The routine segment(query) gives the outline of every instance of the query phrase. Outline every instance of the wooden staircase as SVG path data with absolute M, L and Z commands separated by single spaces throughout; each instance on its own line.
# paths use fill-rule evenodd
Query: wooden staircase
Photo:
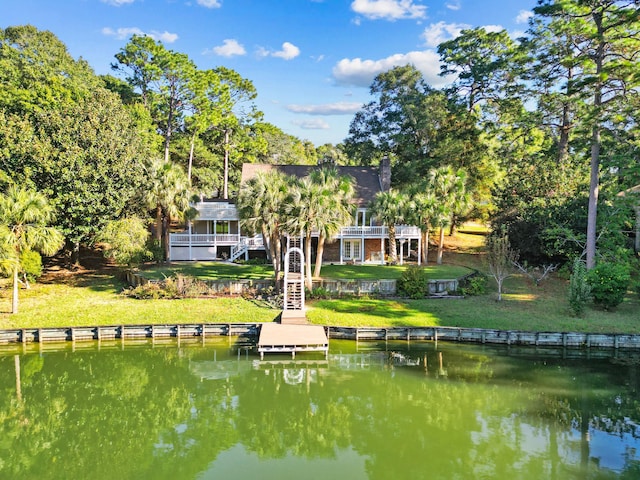
M 281 317 L 281 323 L 294 324 L 307 324 L 305 312 L 304 269 L 304 255 L 301 246 L 302 242 L 300 237 L 287 237 L 287 248 L 285 258 L 284 283 L 284 308 Z

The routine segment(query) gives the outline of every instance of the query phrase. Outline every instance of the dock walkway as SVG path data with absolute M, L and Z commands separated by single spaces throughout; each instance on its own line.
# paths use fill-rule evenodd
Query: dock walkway
M 266 323 L 261 325 L 257 347 L 261 359 L 264 359 L 264 353 L 290 353 L 294 359 L 296 352 L 323 352 L 327 357 L 328 353 L 329 342 L 323 326 L 313 325 L 286 325 L 274 323 Z

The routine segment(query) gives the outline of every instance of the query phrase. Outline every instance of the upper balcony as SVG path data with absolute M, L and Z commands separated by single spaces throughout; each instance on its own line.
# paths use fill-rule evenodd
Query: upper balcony
M 388 238 L 388 226 L 351 226 L 349 227 L 343 227 L 337 237 L 338 238 Z M 420 238 L 420 229 L 414 226 L 400 225 L 396 225 L 396 239 L 415 239 Z
M 239 220 L 239 215 L 235 204 L 224 201 L 217 201 L 215 202 L 199 202 L 194 205 L 194 207 L 198 212 L 197 220 L 235 221 Z

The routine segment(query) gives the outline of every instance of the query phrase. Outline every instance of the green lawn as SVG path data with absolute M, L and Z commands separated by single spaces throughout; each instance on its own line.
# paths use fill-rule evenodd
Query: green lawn
M 577 318 L 572 315 L 566 299 L 568 282 L 555 276 L 538 287 L 522 276 L 515 276 L 505 282 L 504 300 L 496 303 L 494 282 L 490 281 L 490 291 L 485 295 L 463 299 L 428 299 L 420 300 L 374 299 L 369 298 L 308 301 L 308 319 L 315 324 L 353 326 L 443 326 L 492 328 L 510 330 L 640 333 L 640 301 L 637 295 L 629 294 L 622 305 L 612 312 L 589 308 L 583 318 Z M 276 318 L 279 311 L 245 299 L 223 297 L 212 299 L 157 300 L 135 300 L 119 294 L 125 286 L 112 275 L 86 273 L 55 278 L 55 283 L 37 283 L 29 290 L 20 290 L 20 314 L 9 315 L 11 288 L 0 288 L 0 328 L 135 324 L 233 322 L 269 322 Z M 370 266 L 328 266 L 326 274 L 346 278 L 392 278 L 399 275 L 402 267 Z M 255 275 L 256 266 L 235 266 L 223 264 L 189 264 L 194 270 L 215 271 L 222 279 L 222 266 L 228 270 L 246 268 Z M 456 276 L 469 270 L 451 265 L 446 265 L 435 269 L 439 278 Z
M 340 299 L 308 302 L 308 318 L 313 324 L 355 326 L 443 326 L 534 331 L 566 331 L 616 333 L 640 333 L 640 302 L 636 296 L 629 295 L 615 311 L 610 312 L 589 308 L 583 318 L 577 318 L 573 316 L 566 300 L 567 281 L 554 278 L 537 287 L 524 277 L 514 277 L 505 281 L 505 293 L 502 302 L 497 302 L 494 290 L 485 295 L 461 299 L 388 300 L 382 299 Z
M 407 267 L 398 265 L 326 265 L 322 267 L 321 274 L 322 278 L 341 279 L 398 279 Z M 466 267 L 455 265 L 440 265 L 430 264 L 424 267 L 430 279 L 450 279 L 462 277 L 472 271 Z
M 19 314 L 10 315 L 11 290 L 7 288 L 0 289 L 0 328 L 82 326 L 132 324 L 161 324 L 235 322 L 264 322 L 273 320 L 279 312 L 240 298 L 161 300 L 138 300 L 125 297 L 120 294 L 124 285 L 109 275 L 85 275 L 81 282 L 36 284 L 29 290 L 20 290 Z
M 256 279 L 271 278 L 274 270 L 268 265 L 242 265 L 220 262 L 184 262 L 182 263 L 175 263 L 165 266 L 154 266 L 142 269 L 140 273 L 145 277 L 151 279 L 162 279 L 179 273 L 183 275 L 190 276 L 205 280 L 226 279 Z M 398 279 L 407 266 L 373 265 L 326 265 L 322 267 L 321 274 L 323 278 L 342 279 Z M 456 265 L 439 265 L 431 264 L 425 267 L 430 278 L 437 279 L 443 279 L 458 278 L 467 274 L 472 271 L 465 267 Z
M 204 280 L 228 279 L 232 280 L 247 279 L 265 279 L 273 277 L 273 268 L 269 265 L 241 265 L 232 263 L 220 262 L 178 262 L 167 265 L 155 266 L 145 268 L 140 270 L 140 274 L 149 279 L 162 279 L 177 274 L 194 277 Z

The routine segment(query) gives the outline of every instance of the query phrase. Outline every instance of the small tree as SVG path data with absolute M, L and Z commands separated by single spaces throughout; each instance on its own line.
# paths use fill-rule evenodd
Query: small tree
M 487 262 L 490 274 L 496 281 L 498 289 L 498 301 L 502 301 L 502 288 L 504 280 L 513 274 L 513 266 L 519 257 L 518 252 L 511 248 L 508 236 L 502 229 L 500 233 L 494 233 L 487 238 Z
M 579 258 L 575 258 L 573 265 L 573 271 L 570 278 L 569 299 L 569 303 L 573 311 L 576 316 L 581 316 L 584 312 L 587 303 L 591 296 L 591 290 L 589 285 L 587 282 L 587 273 L 585 263 Z
M 150 235 L 143 220 L 137 217 L 132 217 L 108 222 L 104 230 L 97 236 L 96 240 L 105 244 L 105 249 L 104 253 L 107 258 L 111 258 L 117 263 L 121 265 L 126 265 L 130 267 L 140 263 L 152 255 L 147 247 L 148 239 Z
M 12 306 L 11 313 L 18 313 L 18 291 L 19 275 L 21 271 L 21 259 L 25 251 L 33 251 L 40 252 L 46 255 L 52 255 L 60 249 L 64 242 L 64 237 L 57 229 L 47 226 L 53 219 L 53 208 L 48 202 L 45 196 L 38 192 L 14 185 L 10 185 L 5 193 L 0 194 L 0 268 L 12 278 L 13 283 Z

